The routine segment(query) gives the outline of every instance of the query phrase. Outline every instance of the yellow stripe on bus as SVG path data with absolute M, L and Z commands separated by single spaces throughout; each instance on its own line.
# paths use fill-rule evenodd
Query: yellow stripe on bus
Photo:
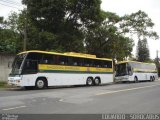
M 51 65 L 39 64 L 39 70 L 56 70 L 71 71 L 80 71 L 85 72 L 83 71 L 92 72 L 113 72 L 113 69 L 111 68 L 103 68 L 89 67 L 85 67 L 75 66 L 71 66 L 57 65 Z
M 140 69 L 134 68 L 134 70 L 132 71 L 136 72 L 140 71 L 145 72 L 158 72 L 156 70 L 144 69 Z

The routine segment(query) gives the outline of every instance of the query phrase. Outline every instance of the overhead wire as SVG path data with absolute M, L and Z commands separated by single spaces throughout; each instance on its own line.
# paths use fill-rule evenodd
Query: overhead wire
M 18 6 L 22 5 L 16 2 L 11 1 L 7 0 L 9 1 L 0 0 L 0 5 L 7 6 L 8 7 L 15 8 L 19 10 Z
M 14 8 L 19 9 L 19 8 L 12 6 L 1 3 L 0 2 L 1 5 Z
M 13 1 L 9 0 L 5 1 L 7 0 L 0 0 L 0 2 L 4 2 L 4 3 L 16 5 L 16 6 L 21 5 L 20 3 Z

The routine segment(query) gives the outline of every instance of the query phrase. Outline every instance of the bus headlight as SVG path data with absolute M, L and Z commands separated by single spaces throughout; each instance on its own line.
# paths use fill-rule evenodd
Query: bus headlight
M 20 83 L 20 80 L 15 81 L 18 83 Z

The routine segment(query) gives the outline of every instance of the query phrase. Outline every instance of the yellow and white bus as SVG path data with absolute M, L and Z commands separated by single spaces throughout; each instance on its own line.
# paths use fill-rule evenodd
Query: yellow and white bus
M 62 53 L 50 52 L 42 51 L 30 50 L 32 51 L 27 51 L 17 54 L 13 63 L 11 72 L 8 78 L 8 83 L 16 86 L 25 87 L 30 86 L 34 86 L 40 89 L 41 88 L 45 88 L 49 86 L 54 86 L 73 85 L 96 85 L 113 82 L 113 74 L 112 61 L 111 59 L 103 58 L 98 58 L 94 55 L 78 53 L 70 52 L 66 53 Z
M 148 80 L 153 81 L 157 79 L 158 79 L 158 73 L 157 75 L 156 65 L 153 63 L 135 62 L 137 61 L 124 61 L 117 63 L 116 66 L 115 80 L 116 82 L 123 81 L 132 81 L 136 82 L 140 81 L 144 81 Z

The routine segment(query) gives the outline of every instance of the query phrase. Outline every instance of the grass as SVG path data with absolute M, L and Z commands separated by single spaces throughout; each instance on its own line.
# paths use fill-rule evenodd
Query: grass
M 0 88 L 7 88 L 8 87 L 7 82 L 4 81 L 0 81 Z

